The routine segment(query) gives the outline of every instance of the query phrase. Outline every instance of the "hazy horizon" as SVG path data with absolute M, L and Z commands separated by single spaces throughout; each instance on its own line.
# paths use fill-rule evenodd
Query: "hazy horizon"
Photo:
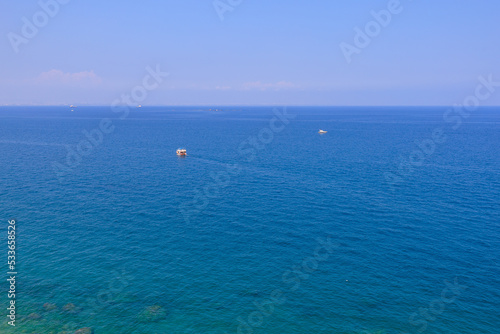
M 226 107 L 289 107 L 298 107 L 331 108 L 371 108 L 369 107 L 378 108 L 399 108 L 397 107 L 406 108 L 452 108 L 454 105 L 310 105 L 306 104 L 302 105 L 297 104 L 293 105 L 269 104 L 215 104 L 168 105 L 157 104 L 155 105 L 141 105 L 142 108 L 170 107 L 174 108 L 179 107 L 205 107 L 209 108 Z M 81 107 L 110 107 L 110 105 L 100 104 L 76 104 L 72 105 L 68 104 L 5 104 L 0 106 L 0 107 L 67 107 L 74 106 L 74 108 Z M 486 105 L 484 106 L 480 106 L 477 108 L 498 108 L 500 105 Z M 131 106 L 132 109 L 135 106 Z

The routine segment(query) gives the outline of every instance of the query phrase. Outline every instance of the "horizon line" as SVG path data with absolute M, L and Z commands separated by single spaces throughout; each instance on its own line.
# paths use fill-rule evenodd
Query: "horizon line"
M 177 105 L 157 104 L 153 105 L 129 106 L 131 108 L 142 109 L 140 108 L 163 107 L 205 107 L 209 108 L 230 107 L 343 107 L 355 107 L 353 108 L 362 107 L 435 107 L 454 107 L 457 105 L 379 105 L 321 105 L 299 104 L 288 105 L 286 104 L 257 104 L 253 105 L 249 104 L 198 104 L 189 105 L 187 104 Z M 2 104 L 0 107 L 69 107 L 77 108 L 82 107 L 111 107 L 111 105 L 99 104 L 83 104 L 79 105 L 65 104 Z M 476 108 L 498 108 L 500 105 L 484 105 L 483 106 L 479 106 Z M 128 105 L 116 105 L 122 107 Z

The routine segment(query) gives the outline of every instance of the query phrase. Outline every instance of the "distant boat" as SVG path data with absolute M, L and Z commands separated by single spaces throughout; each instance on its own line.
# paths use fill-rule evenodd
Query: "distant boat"
M 324 134 L 328 132 L 324 130 L 323 130 L 320 129 L 318 132 L 320 134 Z
M 177 148 L 176 154 L 179 156 L 187 156 L 187 154 L 186 149 L 179 148 L 178 150 Z

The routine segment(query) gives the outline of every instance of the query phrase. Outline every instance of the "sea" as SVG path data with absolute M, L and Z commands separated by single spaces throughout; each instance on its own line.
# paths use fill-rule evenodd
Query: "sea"
M 77 106 L 38 107 L 0 106 L 0 278 L 0 333 L 156 334 L 171 333 L 200 334 L 338 334 L 500 333 L 500 108 L 481 107 L 470 110 L 442 107 L 289 107 L 285 106 L 105 107 Z M 176 156 L 177 148 L 186 148 L 187 157 Z

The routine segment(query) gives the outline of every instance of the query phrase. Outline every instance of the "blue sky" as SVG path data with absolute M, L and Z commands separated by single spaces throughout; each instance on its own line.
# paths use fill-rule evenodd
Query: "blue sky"
M 390 1 L 313 0 L 305 1 L 275 0 L 219 0 L 232 9 L 224 12 L 222 21 L 214 6 L 214 0 L 114 1 L 78 0 L 62 1 L 57 12 L 44 23 L 39 1 L 1 1 L 0 17 L 0 104 L 74 104 L 107 105 L 143 82 L 147 66 L 171 73 L 158 88 L 149 93 L 142 105 L 450 105 L 462 102 L 464 98 L 474 92 L 479 76 L 491 76 L 500 82 L 500 19 L 500 2 L 495 0 L 471 1 L 443 0 L 439 1 L 401 0 L 398 13 L 391 14 L 391 21 L 372 33 L 370 44 L 357 50 L 348 63 L 339 45 L 344 42 L 355 47 L 355 27 L 365 31 L 366 25 L 375 18 L 370 13 L 388 9 Z M 36 15 L 39 31 L 28 39 L 23 33 L 24 17 L 33 25 Z M 500 89 L 482 104 L 487 105 L 500 105 Z M 13 48 L 12 36 L 21 36 L 25 41 Z M 57 0 L 41 0 L 42 4 Z

